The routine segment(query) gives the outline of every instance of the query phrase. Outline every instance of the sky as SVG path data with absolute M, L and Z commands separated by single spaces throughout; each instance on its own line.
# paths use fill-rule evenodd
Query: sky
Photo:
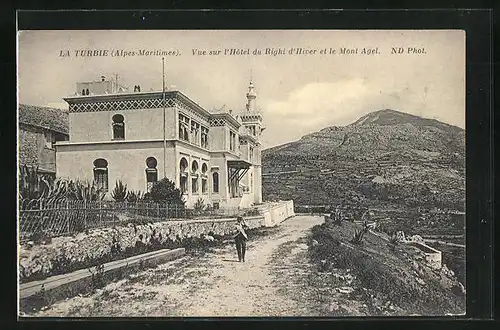
M 359 30 L 276 30 L 272 31 L 202 30 L 179 31 L 171 30 L 150 30 L 146 31 L 20 31 L 18 37 L 18 98 L 20 103 L 68 109 L 62 98 L 75 94 L 77 81 L 99 80 L 101 76 L 114 78 L 117 73 L 119 84 L 131 87 L 140 85 L 142 91 L 162 90 L 162 56 L 110 56 L 117 51 L 160 50 L 176 52 L 177 56 L 165 55 L 166 87 L 179 90 L 209 111 L 223 107 L 234 112 L 244 111 L 249 80 L 253 80 L 257 95 L 256 104 L 262 113 L 265 130 L 262 137 L 263 147 L 267 148 L 300 139 L 304 135 L 326 127 L 348 125 L 367 113 L 387 108 L 439 120 L 443 122 L 465 128 L 465 32 L 460 30 L 381 31 Z M 108 50 L 107 56 L 76 57 L 77 50 Z M 250 55 L 224 55 L 224 49 L 249 49 Z M 288 53 L 292 49 L 317 50 L 314 54 Z M 357 54 L 340 54 L 342 48 L 357 50 Z M 362 49 L 378 49 L 374 55 L 362 54 Z M 206 55 L 193 55 L 193 50 L 206 51 Z M 267 47 L 276 51 L 266 54 Z M 209 54 L 220 49 L 220 55 Z M 257 48 L 262 54 L 252 54 Z M 67 51 L 71 56 L 61 56 Z M 393 48 L 404 53 L 392 52 Z M 276 54 L 279 49 L 283 54 Z

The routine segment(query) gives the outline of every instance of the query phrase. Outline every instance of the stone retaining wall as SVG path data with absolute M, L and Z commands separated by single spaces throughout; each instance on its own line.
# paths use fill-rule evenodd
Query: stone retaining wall
M 118 245 L 123 250 L 130 248 L 134 248 L 142 235 L 142 241 L 145 245 L 149 244 L 151 236 L 155 233 L 155 237 L 159 238 L 160 243 L 169 242 L 181 242 L 188 238 L 204 238 L 209 239 L 208 235 L 226 236 L 233 233 L 235 218 L 230 219 L 202 220 L 168 221 L 137 225 L 131 224 L 109 228 L 91 230 L 88 234 L 80 233 L 72 237 L 59 237 L 53 238 L 50 244 L 42 245 L 25 244 L 20 247 L 19 256 L 20 280 L 35 275 L 47 276 L 53 274 L 55 263 L 59 260 L 72 263 L 82 263 L 100 259 L 112 252 L 112 245 Z M 244 218 L 250 229 L 257 228 L 263 226 L 264 216 L 257 216 Z
M 113 246 L 119 246 L 122 251 L 134 248 L 142 235 L 142 241 L 146 246 L 150 244 L 150 240 L 153 235 L 160 244 L 172 243 L 181 245 L 186 239 L 195 238 L 210 239 L 209 235 L 220 236 L 231 235 L 234 231 L 235 218 L 228 219 L 194 220 L 173 220 L 144 224 L 133 224 L 134 219 L 129 219 L 130 223 L 126 225 L 119 225 L 113 228 L 95 229 L 87 233 L 80 233 L 71 237 L 54 237 L 49 245 L 35 245 L 29 242 L 20 246 L 19 257 L 19 277 L 22 282 L 27 278 L 31 280 L 37 277 L 42 278 L 60 273 L 56 268 L 69 264 L 73 266 L 71 270 L 79 269 L 84 266 L 74 266 L 94 264 L 113 253 Z M 262 204 L 259 208 L 262 212 L 261 216 L 245 217 L 246 222 L 250 229 L 262 227 L 273 227 L 290 217 L 294 216 L 293 209 L 293 201 Z
M 278 225 L 282 222 L 291 217 L 295 216 L 294 209 L 294 205 L 293 200 L 289 200 L 291 201 L 279 202 L 273 203 L 267 206 L 266 210 L 263 210 L 264 222 L 264 226 L 268 227 L 272 227 Z

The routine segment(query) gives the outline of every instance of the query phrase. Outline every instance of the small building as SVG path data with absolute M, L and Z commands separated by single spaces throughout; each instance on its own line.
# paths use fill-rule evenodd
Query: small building
M 177 90 L 141 92 L 140 86 L 134 86 L 134 92 L 126 91 L 102 76 L 100 82 L 78 83 L 75 95 L 64 99 L 69 105 L 69 141 L 57 143 L 57 175 L 69 179 L 93 180 L 107 193 L 108 199 L 117 181 L 121 180 L 129 190 L 148 192 L 154 183 L 164 177 L 172 180 L 183 193 L 188 208 L 201 199 L 214 207 L 245 207 L 262 202 L 261 165 L 261 148 L 260 135 L 263 130 L 262 117 L 255 107 L 256 94 L 251 81 L 246 96 L 246 108 L 238 112 L 208 111 Z
M 39 174 L 49 175 L 55 177 L 56 173 L 56 154 L 55 143 L 59 141 L 67 141 L 69 138 L 69 131 L 68 114 L 65 110 L 22 104 L 18 106 L 18 121 L 19 125 L 18 136 L 18 145 L 19 165 L 24 166 L 37 167 Z

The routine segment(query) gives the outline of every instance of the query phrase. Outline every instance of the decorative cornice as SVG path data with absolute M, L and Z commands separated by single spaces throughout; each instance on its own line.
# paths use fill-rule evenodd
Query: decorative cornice
M 210 117 L 210 126 L 214 127 L 221 126 L 226 126 L 224 125 L 231 126 L 238 130 L 241 125 L 241 123 L 228 113 L 217 113 L 215 114 L 211 114 Z
M 163 98 L 163 92 L 157 92 L 135 93 L 88 96 L 69 97 L 64 99 L 69 105 L 69 113 L 108 111 L 121 111 L 141 109 L 152 109 L 176 107 L 196 117 L 200 120 L 208 121 L 211 114 L 179 91 L 170 91 L 165 93 L 165 98 Z
M 240 113 L 240 117 L 243 123 L 248 123 L 257 121 L 258 122 L 262 121 L 263 118 L 261 114 L 260 113 L 250 112 L 246 112 L 244 113 Z

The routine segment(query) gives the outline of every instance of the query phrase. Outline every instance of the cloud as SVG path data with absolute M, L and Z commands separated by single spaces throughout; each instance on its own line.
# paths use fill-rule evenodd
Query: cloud
M 352 78 L 341 81 L 331 82 L 313 82 L 296 89 L 289 93 L 286 99 L 270 101 L 265 105 L 265 114 L 269 119 L 273 118 L 280 118 L 291 124 L 295 123 L 311 127 L 316 126 L 326 120 L 329 122 L 337 117 L 344 117 L 342 106 L 355 100 L 366 98 L 371 92 L 363 79 L 357 78 Z
M 283 99 L 268 101 L 264 106 L 265 125 L 269 128 L 264 137 L 265 148 L 299 139 L 302 136 L 329 126 L 343 126 L 351 123 L 370 112 L 388 108 L 427 117 L 433 118 L 434 109 L 427 107 L 425 99 L 443 93 L 427 86 L 423 88 L 406 84 L 399 85 L 390 80 L 378 79 L 347 78 L 341 81 L 329 82 L 315 82 L 306 84 L 294 90 Z M 444 103 L 440 113 L 447 107 Z

